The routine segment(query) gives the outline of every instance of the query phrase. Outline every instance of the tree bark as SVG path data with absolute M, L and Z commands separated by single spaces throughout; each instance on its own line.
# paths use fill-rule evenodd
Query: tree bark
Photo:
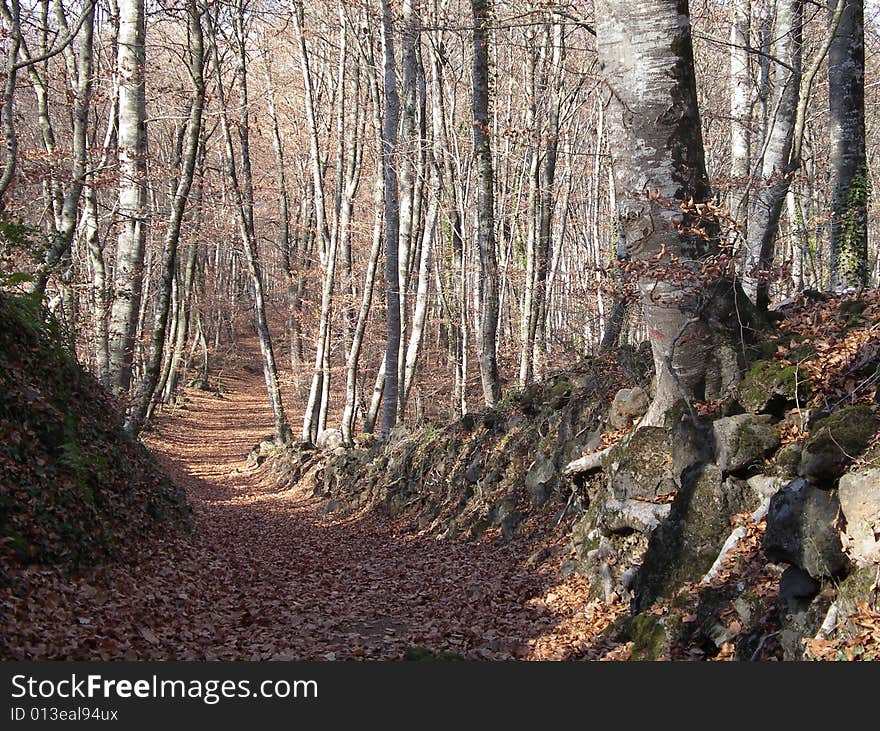
M 383 128 L 382 152 L 385 175 L 386 307 L 386 351 L 384 367 L 384 396 L 380 437 L 383 442 L 387 439 L 397 420 L 399 381 L 398 361 L 401 337 L 399 258 L 400 205 L 398 181 L 397 148 L 400 101 L 397 89 L 396 69 L 391 0 L 382 0 L 382 26 L 383 30 L 385 113 Z
M 480 320 L 479 359 L 484 401 L 487 407 L 493 407 L 500 398 L 500 381 L 496 355 L 498 310 L 498 277 L 495 240 L 493 163 L 490 136 L 489 95 L 489 25 L 492 13 L 491 0 L 472 0 L 473 34 L 473 133 L 474 153 L 477 169 L 477 235 L 480 269 Z
M 760 309 L 765 309 L 769 303 L 769 285 L 768 274 L 773 262 L 775 240 L 777 236 L 780 216 L 793 173 L 798 161 L 791 159 L 800 94 L 802 70 L 802 35 L 803 13 L 802 0 L 778 0 L 776 14 L 776 44 L 775 55 L 781 63 L 777 64 L 772 118 L 761 166 L 761 180 L 754 196 L 748 225 L 747 250 L 743 282 L 745 291 Z
M 830 45 L 828 63 L 829 85 L 829 131 L 832 198 L 830 287 L 865 286 L 867 281 L 867 208 L 870 197 L 870 184 L 867 167 L 865 117 L 865 83 L 864 0 L 829 0 L 832 15 L 840 2 L 844 6 L 837 30 Z
M 596 12 L 599 61 L 607 91 L 607 116 L 608 138 L 613 158 L 619 210 L 626 239 L 628 256 L 634 260 L 652 260 L 639 276 L 638 284 L 656 369 L 656 394 L 644 423 L 662 425 L 666 411 L 681 397 L 690 401 L 703 398 L 712 345 L 706 318 L 707 295 L 699 284 L 700 261 L 712 251 L 715 240 L 710 230 L 700 234 L 700 221 L 689 212 L 691 203 L 703 203 L 712 197 L 706 172 L 697 99 L 688 4 L 687 0 L 645 0 L 636 4 L 625 0 L 599 0 Z M 665 265 L 676 265 L 682 277 L 665 275 Z
M 117 72 L 119 79 L 118 163 L 119 177 L 118 215 L 121 221 L 117 244 L 113 299 L 109 322 L 109 353 L 111 386 L 117 395 L 126 395 L 131 385 L 137 323 L 142 288 L 146 229 L 146 144 L 145 92 L 144 79 L 145 47 L 144 0 L 119 0 L 119 34 L 117 58 Z
M 242 169 L 241 181 L 236 168 L 236 161 L 223 84 L 215 24 L 208 12 L 206 18 L 211 37 L 216 85 L 216 91 L 225 151 L 226 172 L 235 202 L 234 206 L 254 299 L 255 327 L 260 347 L 267 393 L 273 412 L 275 441 L 284 442 L 289 441 L 290 433 L 282 402 L 272 341 L 266 311 L 262 270 L 256 244 L 254 224 L 254 205 L 249 139 L 246 35 L 244 25 L 244 4 L 239 0 L 234 18 L 235 48 L 237 58 L 239 151 Z
M 751 111 L 751 81 L 749 48 L 750 42 L 751 0 L 736 0 L 731 7 L 731 23 L 729 69 L 731 90 L 730 103 L 731 124 L 730 129 L 730 190 L 728 202 L 731 217 L 737 224 L 741 224 L 743 233 L 747 232 L 751 135 L 752 116 Z

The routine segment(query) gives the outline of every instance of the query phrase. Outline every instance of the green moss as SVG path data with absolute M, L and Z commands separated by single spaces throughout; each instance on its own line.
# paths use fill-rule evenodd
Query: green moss
M 182 493 L 162 475 L 142 445 L 120 433 L 120 416 L 108 394 L 78 365 L 59 324 L 30 299 L 0 295 L 0 466 L 9 479 L 0 479 L 0 539 L 6 536 L 20 560 L 65 563 L 74 568 L 112 556 L 121 545 L 139 536 L 153 533 L 161 520 L 185 526 L 188 514 Z
M 574 386 L 570 379 L 564 375 L 558 375 L 554 381 L 550 390 L 550 395 L 549 400 L 550 404 L 553 409 L 561 409 L 567 404 L 574 389 Z
M 669 639 L 666 628 L 661 617 L 650 614 L 640 614 L 633 618 L 629 628 L 630 637 L 633 644 L 631 654 L 631 660 L 638 661 L 648 661 L 661 659 L 668 650 L 669 644 Z
M 796 477 L 803 449 L 803 445 L 800 441 L 785 446 L 777 452 L 775 464 L 776 466 L 775 473 L 781 477 Z
M 864 452 L 877 428 L 877 423 L 870 408 L 863 405 L 859 405 L 843 409 L 814 423 L 811 429 L 812 435 L 805 441 L 798 472 L 801 476 L 819 482 L 836 480 L 843 472 L 847 463 Z
M 870 408 L 862 404 L 842 409 L 835 413 L 815 422 L 813 429 L 815 436 L 810 437 L 805 444 L 805 449 L 814 452 L 820 450 L 842 450 L 849 456 L 858 456 L 868 445 L 877 427 L 877 423 Z
M 773 360 L 763 360 L 755 363 L 744 377 L 739 390 L 740 400 L 749 411 L 758 412 L 764 410 L 773 399 L 780 399 L 786 402 L 794 402 L 805 403 L 810 396 L 809 378 L 795 366 L 785 366 Z

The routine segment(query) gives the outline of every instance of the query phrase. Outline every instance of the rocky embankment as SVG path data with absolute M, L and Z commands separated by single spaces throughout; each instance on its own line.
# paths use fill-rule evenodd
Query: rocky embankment
M 534 562 L 556 562 L 563 575 L 587 575 L 592 596 L 610 605 L 625 604 L 629 610 L 606 630 L 604 641 L 619 644 L 629 658 L 843 659 L 877 657 L 880 635 L 877 570 L 880 565 L 880 424 L 876 415 L 880 376 L 880 295 L 874 292 L 855 298 L 814 295 L 783 306 L 773 314 L 775 322 L 745 353 L 750 361 L 736 393 L 700 404 L 678 403 L 662 426 L 636 428 L 650 398 L 650 366 L 645 349 L 589 359 L 573 370 L 508 396 L 498 408 L 444 425 L 397 431 L 386 446 L 364 441 L 347 449 L 332 431 L 321 436 L 324 449 L 257 447 L 252 459 L 268 461 L 280 481 L 324 498 L 327 511 L 374 507 L 411 514 L 420 527 L 439 536 L 530 540 L 532 523 L 543 521 L 568 535 L 568 552 L 542 551 Z

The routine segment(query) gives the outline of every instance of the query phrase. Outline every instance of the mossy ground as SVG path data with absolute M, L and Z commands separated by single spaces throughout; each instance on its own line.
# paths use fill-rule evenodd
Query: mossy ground
M 61 562 L 74 566 L 87 565 L 113 554 L 118 546 L 136 536 L 146 535 L 166 524 L 185 525 L 188 519 L 188 510 L 182 493 L 161 471 L 143 446 L 122 434 L 118 405 L 78 364 L 68 348 L 66 334 L 27 299 L 0 295 L 0 530 L 4 550 L 23 562 Z

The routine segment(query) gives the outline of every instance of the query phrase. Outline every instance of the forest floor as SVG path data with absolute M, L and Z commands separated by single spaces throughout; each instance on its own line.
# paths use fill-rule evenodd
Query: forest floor
M 247 467 L 246 455 L 272 428 L 256 341 L 245 340 L 221 379 L 222 394 L 186 389 L 186 407 L 164 412 L 146 441 L 172 477 L 185 489 L 193 512 L 193 532 L 131 546 L 121 559 L 72 578 L 56 567 L 32 566 L 0 593 L 6 628 L 0 654 L 10 659 L 258 660 L 402 658 L 423 649 L 477 659 L 562 659 L 614 657 L 616 649 L 597 636 L 624 609 L 589 603 L 585 578 L 562 579 L 559 569 L 566 547 L 548 530 L 543 544 L 521 538 L 505 544 L 490 535 L 478 541 L 440 540 L 417 530 L 406 518 L 393 520 L 373 510 L 345 516 L 325 513 L 321 500 L 275 483 L 262 467 Z M 539 564 L 529 559 L 542 549 L 555 548 L 554 558 Z

